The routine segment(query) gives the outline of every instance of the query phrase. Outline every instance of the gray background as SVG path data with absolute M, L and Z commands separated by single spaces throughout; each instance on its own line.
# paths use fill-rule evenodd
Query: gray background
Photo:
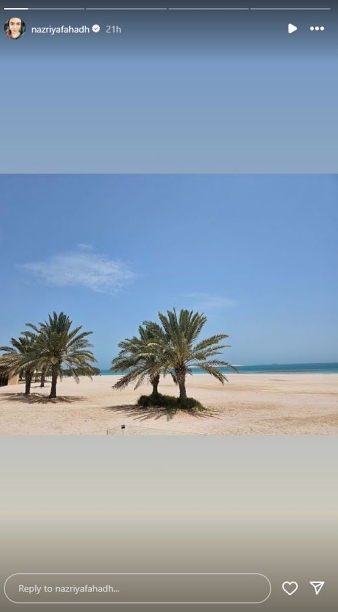
M 1 132 L 0 171 L 6 173 L 335 173 L 338 169 L 338 81 L 336 77 L 338 64 L 338 9 L 329 1 L 330 11 L 96 11 L 23 11 L 27 29 L 25 35 L 14 41 L 1 34 L 0 48 L 3 70 L 3 93 L 0 103 L 1 115 L 4 119 Z M 101 25 L 100 34 L 76 35 L 33 35 L 30 28 L 67 25 L 91 27 L 95 22 Z M 106 35 L 106 25 L 120 25 L 122 35 Z M 325 32 L 310 32 L 310 25 L 324 25 Z M 291 35 L 286 31 L 289 21 L 299 29 Z M 303 7 L 309 2 L 287 3 Z M 11 15 L 2 11 L 4 21 Z M 241 6 L 254 5 L 258 4 L 242 2 Z
M 335 610 L 337 598 L 336 570 L 338 563 L 337 495 L 337 438 L 333 437 L 187 437 L 183 439 L 126 437 L 2 437 L 0 458 L 3 499 L 1 510 L 1 581 L 16 572 L 261 572 L 272 581 L 272 596 L 263 606 L 268 610 L 302 609 L 307 610 Z M 280 589 L 284 580 L 299 581 L 299 591 L 290 598 Z M 317 599 L 309 580 L 325 580 L 326 584 Z M 8 611 L 14 607 L 0 594 L 1 609 Z M 39 610 L 52 608 L 40 605 Z

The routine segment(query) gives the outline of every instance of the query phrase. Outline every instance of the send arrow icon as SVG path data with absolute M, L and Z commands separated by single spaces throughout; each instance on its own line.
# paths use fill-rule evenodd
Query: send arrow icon
M 318 595 L 320 592 L 325 583 L 324 581 L 309 581 L 310 585 L 312 585 L 315 590 L 316 595 Z
M 288 33 L 290 34 L 298 30 L 297 26 L 294 25 L 290 23 L 288 25 Z

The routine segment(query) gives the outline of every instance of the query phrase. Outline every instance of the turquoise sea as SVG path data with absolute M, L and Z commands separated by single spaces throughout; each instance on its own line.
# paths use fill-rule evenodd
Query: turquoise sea
M 313 363 L 291 364 L 268 364 L 264 365 L 236 366 L 240 373 L 323 373 L 338 374 L 338 362 L 334 363 Z M 227 375 L 235 374 L 227 368 L 220 368 L 221 371 Z M 101 370 L 101 375 L 117 375 L 119 374 L 113 374 L 108 370 Z M 193 368 L 195 373 L 204 373 L 203 371 L 197 368 Z M 123 375 L 121 371 L 119 375 Z

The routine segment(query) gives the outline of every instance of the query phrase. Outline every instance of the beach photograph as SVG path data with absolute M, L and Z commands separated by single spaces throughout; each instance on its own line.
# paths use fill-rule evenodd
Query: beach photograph
M 5 175 L 0 177 L 1 199 L 0 234 L 1 266 L 0 369 L 0 435 L 84 435 L 89 436 L 172 435 L 338 435 L 338 290 L 337 275 L 338 245 L 338 177 L 327 175 Z

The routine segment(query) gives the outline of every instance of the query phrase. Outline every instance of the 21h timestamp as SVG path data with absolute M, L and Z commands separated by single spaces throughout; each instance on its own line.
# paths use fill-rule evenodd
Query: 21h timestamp
M 106 33 L 111 34 L 120 34 L 122 33 L 122 29 L 120 26 L 116 25 L 106 25 Z

